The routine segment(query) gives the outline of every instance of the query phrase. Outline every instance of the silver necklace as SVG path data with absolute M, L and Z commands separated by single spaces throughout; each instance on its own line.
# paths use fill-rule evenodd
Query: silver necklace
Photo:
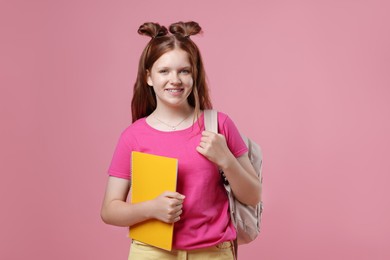
M 191 112 L 190 114 L 178 123 L 179 124 L 173 125 L 167 124 L 167 123 L 161 120 L 154 114 L 153 113 L 154 118 L 160 122 L 161 123 L 170 128 L 171 128 L 171 131 L 175 131 L 180 124 L 181 124 L 193 114 Z

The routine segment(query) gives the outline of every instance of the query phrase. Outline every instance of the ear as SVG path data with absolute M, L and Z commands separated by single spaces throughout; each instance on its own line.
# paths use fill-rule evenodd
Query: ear
M 152 82 L 151 74 L 149 70 L 146 70 L 147 74 L 147 83 L 149 86 L 153 86 L 153 80 Z

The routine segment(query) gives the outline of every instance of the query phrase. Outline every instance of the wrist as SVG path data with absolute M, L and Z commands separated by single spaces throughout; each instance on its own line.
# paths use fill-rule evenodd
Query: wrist
M 148 219 L 154 218 L 153 211 L 154 207 L 155 208 L 153 204 L 154 204 L 154 200 L 149 200 L 144 202 L 144 210 L 145 208 L 144 213 L 145 211 L 144 216 L 147 220 Z
M 219 166 L 220 169 L 225 172 L 228 172 L 230 168 L 232 168 L 236 162 L 236 158 L 230 153 L 229 155 L 225 156 L 223 162 L 222 160 Z

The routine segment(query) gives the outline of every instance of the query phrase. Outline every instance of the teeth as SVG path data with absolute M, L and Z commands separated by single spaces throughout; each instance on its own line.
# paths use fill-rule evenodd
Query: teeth
M 169 92 L 180 92 L 183 90 L 179 89 L 168 89 Z

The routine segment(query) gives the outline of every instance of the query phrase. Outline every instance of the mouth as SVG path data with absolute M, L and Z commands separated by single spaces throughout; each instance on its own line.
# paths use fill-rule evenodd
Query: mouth
M 172 89 L 168 89 L 164 90 L 167 91 L 171 93 L 179 93 L 184 91 L 184 88 L 176 88 Z

